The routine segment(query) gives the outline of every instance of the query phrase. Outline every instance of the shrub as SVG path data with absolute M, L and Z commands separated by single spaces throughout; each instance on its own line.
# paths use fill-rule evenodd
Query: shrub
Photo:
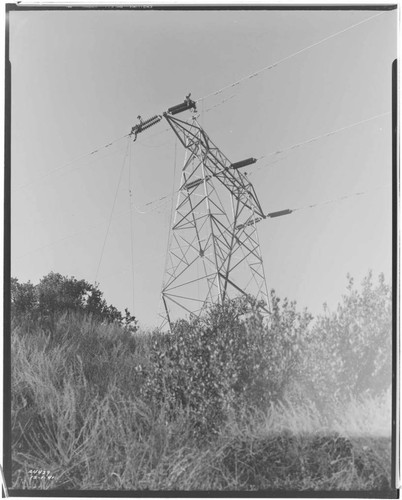
M 368 393 L 376 396 L 387 390 L 391 384 L 392 356 L 392 290 L 385 282 L 384 276 L 380 274 L 377 285 L 374 285 L 371 271 L 363 281 L 361 291 L 355 288 L 353 279 L 349 276 L 347 291 L 335 312 L 331 313 L 326 309 L 323 315 L 319 316 L 304 345 L 305 367 L 305 378 L 312 382 L 317 400 L 326 401 L 329 395 L 341 400 L 347 400 L 352 396 L 356 397 Z
M 130 332 L 135 332 L 138 328 L 136 319 L 126 307 L 124 314 L 112 305 L 108 305 L 97 285 L 93 285 L 84 280 L 78 280 L 74 277 L 66 277 L 58 273 L 50 272 L 36 285 L 29 283 L 21 283 L 15 278 L 11 278 L 11 309 L 14 322 L 37 321 L 54 329 L 56 320 L 63 314 L 72 312 L 89 314 L 98 320 L 110 323 L 116 322 Z
M 216 431 L 230 413 L 239 411 L 244 406 L 266 408 L 268 404 L 281 398 L 285 388 L 298 365 L 298 353 L 297 344 L 302 338 L 312 316 L 295 312 L 295 303 L 284 302 L 281 308 L 277 297 L 272 292 L 273 310 L 268 326 L 256 307 L 246 313 L 245 300 L 235 300 L 211 307 L 200 319 L 177 322 L 170 334 L 153 333 L 150 361 L 142 394 L 155 405 L 162 402 L 172 408 L 181 407 L 188 410 L 199 431 L 203 434 Z

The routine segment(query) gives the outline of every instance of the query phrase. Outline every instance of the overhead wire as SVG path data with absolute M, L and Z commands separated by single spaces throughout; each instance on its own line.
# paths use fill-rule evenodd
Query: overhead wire
M 256 159 L 259 160 L 272 156 L 276 156 L 283 153 L 288 152 L 327 137 L 334 135 L 343 131 L 363 124 L 378 118 L 392 114 L 389 112 L 384 112 L 353 123 L 334 130 L 292 145 L 285 148 L 270 152 L 263 155 Z M 248 174 L 251 175 L 257 171 L 272 164 L 269 164 L 256 167 L 253 172 Z
M 293 53 L 238 80 L 200 98 L 195 101 L 197 103 L 211 97 L 219 94 L 230 88 L 232 88 L 247 80 L 257 76 L 262 73 L 273 68 L 286 61 L 337 36 L 353 29 L 386 13 L 388 11 L 384 11 L 354 24 L 328 36 Z M 46 173 L 41 176 L 18 187 L 18 189 L 24 188 L 34 183 L 38 182 L 55 173 L 86 157 L 94 155 L 107 148 L 119 141 L 131 135 L 131 133 L 122 136 L 85 154 L 81 155 L 66 163 Z M 223 104 L 235 96 L 230 96 L 230 97 L 204 111 L 207 112 Z M 169 130 L 169 127 L 152 135 L 154 136 Z
M 317 141 L 321 139 L 370 121 L 383 116 L 389 115 L 391 112 L 385 112 L 348 125 L 315 137 L 308 139 L 304 141 L 276 151 L 264 155 L 258 158 L 261 159 L 287 152 L 310 143 Z M 160 210 L 168 203 L 175 194 L 179 193 L 179 189 L 174 190 L 174 187 L 171 193 L 145 203 L 142 210 L 132 203 L 132 208 L 138 213 L 144 215 Z M 14 259 L 19 259 L 30 255 L 35 252 L 42 250 L 48 247 L 83 234 L 89 230 L 87 229 L 95 228 L 103 225 L 104 221 L 100 223 L 93 225 L 86 229 L 78 231 L 74 233 L 50 242 L 36 249 L 26 253 L 18 257 L 14 257 Z M 285 159 L 286 158 L 277 158 L 273 161 L 262 166 L 257 167 L 254 171 L 248 173 L 248 176 L 254 175 L 255 171 L 268 166 L 271 166 Z M 117 213 L 120 215 L 127 212 L 125 211 Z M 156 205 L 161 202 L 164 202 L 162 204 Z
M 273 156 L 277 156 L 284 153 L 289 152 L 298 148 L 328 137 L 371 121 L 391 114 L 390 110 L 389 112 L 383 112 L 355 122 L 339 128 L 311 138 L 307 139 L 304 141 L 296 143 L 285 148 L 280 149 L 264 154 L 256 159 L 259 160 Z M 172 193 L 150 201 L 144 204 L 144 208 L 164 200 L 168 200 L 175 194 L 179 192 L 179 190 L 177 190 Z M 257 171 L 265 167 L 273 165 L 283 160 L 285 158 L 277 158 L 275 161 L 262 165 L 256 167 L 253 171 L 248 173 L 249 177 Z M 215 107 L 224 103 L 234 97 L 236 96 L 234 95 L 226 99 L 225 99 L 219 104 L 208 109 L 205 112 L 209 111 Z M 144 214 L 149 213 L 155 209 L 141 211 L 136 207 L 137 212 Z
M 33 253 L 46 249 L 46 248 L 73 238 L 87 234 L 89 230 L 95 229 L 104 225 L 105 221 L 90 225 L 85 228 L 49 242 L 19 256 L 13 256 L 14 260 L 18 260 L 29 256 Z M 131 208 L 128 210 L 121 210 L 115 214 L 114 210 L 115 200 L 112 211 L 108 219 L 108 223 L 110 228 L 111 221 L 122 215 L 126 214 L 133 209 L 138 213 L 145 214 L 161 209 L 161 206 L 157 206 L 147 211 L 142 211 L 134 204 L 131 198 Z M 146 207 L 159 201 L 164 201 L 166 204 L 175 193 L 174 192 L 166 196 L 161 197 L 145 204 Z M 128 146 L 131 145 L 131 141 L 128 141 L 122 167 L 123 170 L 124 168 L 127 157 Z M 121 176 L 118 181 L 121 183 Z
M 384 14 L 388 11 L 384 11 L 361 21 L 326 37 L 283 58 L 279 60 L 216 91 L 199 98 L 196 102 L 203 101 L 212 96 L 217 95 L 228 89 L 238 85 L 244 81 L 252 78 L 267 70 L 271 69 L 284 62 L 300 54 L 358 26 Z M 260 159 L 279 154 L 297 148 L 325 137 L 329 136 L 373 119 L 389 114 L 389 113 L 383 113 L 327 133 L 320 135 L 297 144 L 292 145 L 287 148 L 263 155 Z M 19 187 L 25 187 L 33 183 L 37 182 L 50 175 L 65 168 L 70 165 L 83 158 L 94 155 L 123 139 L 128 137 L 132 134 L 128 133 L 88 153 L 82 155 L 34 180 L 27 183 Z M 165 201 L 165 203 L 180 190 L 176 190 L 169 194 L 147 203 L 143 206 L 150 206 L 161 201 Z M 100 261 L 98 265 L 97 274 L 98 274 L 113 214 L 117 193 L 114 202 L 102 251 Z M 233 95 L 203 111 L 208 112 L 232 99 L 236 95 Z M 134 209 L 138 212 L 144 214 L 156 210 L 161 207 L 152 208 L 150 211 L 141 211 L 133 204 Z M 55 241 L 58 242 L 70 238 L 83 232 L 78 232 Z M 167 128 L 163 130 L 155 133 L 151 137 L 161 134 L 171 129 Z M 51 242 L 41 247 L 42 248 L 51 245 L 55 242 Z M 126 154 L 122 169 L 123 170 L 127 154 Z M 278 159 L 275 163 L 282 160 Z M 122 180 L 120 175 L 119 182 Z M 301 210 L 304 208 L 294 209 Z M 257 167 L 257 169 L 264 167 Z
M 298 211 L 320 207 L 326 205 L 336 203 L 348 199 L 359 196 L 370 194 L 381 189 L 383 189 L 391 187 L 391 184 L 385 184 L 387 185 L 377 186 L 372 189 L 348 194 L 332 199 L 321 202 L 310 204 L 295 208 L 289 209 L 284 209 L 266 214 L 265 218 L 275 218 L 280 216 L 284 216 Z
M 177 136 L 174 145 L 174 154 L 173 171 L 172 192 L 169 198 L 171 198 L 171 203 L 168 230 L 167 242 L 165 254 L 165 264 L 164 269 L 166 270 L 168 266 L 169 253 L 169 249 L 171 244 L 173 215 L 174 211 L 174 203 L 173 199 L 175 192 L 176 169 L 177 163 Z M 160 298 L 157 311 L 157 315 L 162 315 L 159 312 L 161 309 L 162 294 Z M 162 198 L 167 198 L 166 196 Z
M 333 203 L 357 196 L 365 195 L 391 186 L 390 184 L 386 184 L 388 185 L 378 186 L 373 189 L 362 192 L 358 192 L 345 195 L 337 198 L 324 201 L 299 207 L 272 212 L 265 216 L 271 218 L 276 217 L 276 213 L 285 211 L 289 213 L 289 214 L 293 212 L 313 208 L 319 206 Z M 88 230 L 98 227 L 103 226 L 104 222 L 97 224 L 93 225 L 71 234 L 50 242 L 44 245 L 24 254 L 14 258 L 14 260 L 20 259 L 28 256 L 35 252 L 41 251 L 45 248 L 62 242 L 80 235 L 88 234 Z M 127 213 L 127 210 L 121 211 L 112 218 L 113 221 L 116 217 Z M 109 227 L 110 225 L 110 218 L 109 220 Z
M 228 89 L 232 88 L 249 79 L 253 78 L 266 71 L 267 71 L 292 58 L 333 38 L 337 36 L 353 29 L 360 25 L 370 21 L 386 13 L 388 11 L 380 12 L 380 13 L 358 22 L 350 26 L 328 36 L 295 52 L 283 58 L 248 75 L 243 77 L 238 80 L 204 96 L 195 101 L 197 103 L 203 100 L 221 93 Z
M 173 198 L 175 193 L 179 191 L 180 190 L 175 190 L 176 171 L 177 165 L 177 136 L 175 140 L 174 155 L 174 169 L 173 173 L 172 190 L 171 197 Z M 173 226 L 172 225 L 174 208 L 174 203 L 172 199 L 171 205 L 170 218 L 170 222 L 169 227 Z
M 389 115 L 392 113 L 390 111 L 375 115 L 342 127 L 337 129 L 320 135 L 290 146 L 286 148 L 282 149 L 263 155 L 256 160 L 258 160 L 292 150 L 305 145 L 316 141 L 323 138 L 328 137 L 335 134 L 354 127 L 368 122 L 383 116 Z
M 379 190 L 391 187 L 391 184 L 385 184 L 387 185 L 378 186 L 372 189 L 364 191 L 357 192 L 341 196 L 333 199 L 315 203 L 296 208 L 293 209 L 293 213 L 294 212 L 307 209 L 315 208 L 317 207 L 335 203 L 354 197 L 359 196 L 370 194 Z
M 256 159 L 259 160 L 273 156 L 277 156 L 280 154 L 286 153 L 303 146 L 331 136 L 346 130 L 368 122 L 381 117 L 392 114 L 390 112 L 384 112 L 347 125 L 314 137 L 298 143 L 296 143 L 285 148 L 276 150 L 265 154 Z M 143 214 L 147 214 L 155 210 L 155 208 L 148 210 L 146 208 L 166 199 L 166 203 L 173 196 L 179 192 L 179 188 L 171 193 L 150 201 L 144 204 L 144 210 L 136 209 L 137 212 Z M 248 173 L 248 177 L 252 175 L 257 171 L 265 167 L 269 167 L 287 158 L 276 158 L 275 160 L 260 166 L 255 167 L 253 171 Z
M 132 143 L 133 142 L 129 141 L 130 144 L 129 149 L 128 174 L 129 209 L 130 215 L 129 221 L 130 227 L 130 238 L 131 260 L 131 264 L 132 286 L 132 310 L 134 313 L 135 307 L 135 284 L 134 261 L 134 244 L 133 223 L 132 200 L 132 189 L 133 191 L 131 174 L 132 158 Z
M 142 259 L 137 259 L 135 265 L 135 269 L 138 269 L 145 264 L 148 265 L 152 262 L 160 261 L 165 255 L 165 252 L 164 252 L 150 258 L 148 254 Z M 104 279 L 110 276 L 116 277 L 122 274 L 127 274 L 130 270 L 131 264 L 124 266 L 118 270 L 114 269 L 109 269 L 109 271 L 106 270 L 102 275 L 103 279 Z
M 96 284 L 97 280 L 104 253 L 105 248 L 112 221 L 114 211 L 120 186 L 125 165 L 127 158 L 130 142 L 128 139 L 127 144 L 126 153 L 123 160 L 122 165 L 119 176 L 118 182 L 116 188 L 112 206 L 109 218 L 109 220 L 106 232 L 103 243 L 100 257 L 96 272 L 95 279 Z
M 16 187 L 16 189 L 23 189 L 33 184 L 35 184 L 52 175 L 58 172 L 63 170 L 69 166 L 83 159 L 94 155 L 106 149 L 127 137 L 131 134 L 127 134 L 114 140 L 88 153 L 83 154 L 77 157 L 62 165 L 55 168 L 36 178 L 21 185 Z M 69 170 L 71 171 L 76 170 L 83 167 L 78 167 L 74 169 Z
M 232 99 L 237 95 L 235 94 L 234 94 L 229 97 L 224 99 L 220 102 L 210 107 L 205 110 L 205 113 L 209 112 L 214 109 L 221 106 L 227 102 Z M 202 102 L 204 103 L 204 99 Z
M 145 143 L 143 140 L 138 140 L 138 138 L 136 142 L 142 146 L 149 148 L 155 149 L 164 147 L 168 146 L 170 142 L 168 141 L 162 144 L 158 144 L 154 145 Z M 169 131 L 171 129 L 166 129 L 166 131 Z M 154 137 L 152 136 L 148 137 L 150 138 Z M 160 133 L 162 132 L 158 132 L 158 134 Z
M 64 242 L 64 241 L 88 234 L 88 232 L 92 230 L 105 225 L 105 219 L 102 222 L 90 225 L 73 233 L 51 241 L 43 245 L 21 255 L 13 257 L 14 260 L 18 260 L 29 256 L 33 253 L 40 251 L 48 247 Z M 116 212 L 112 219 L 113 221 L 119 217 L 128 213 L 128 210 L 121 210 L 118 212 Z
M 134 286 L 134 246 L 133 223 L 133 208 L 140 213 L 148 213 L 154 209 L 147 212 L 141 212 L 133 203 L 132 180 L 131 176 L 132 154 L 131 141 L 128 141 L 126 152 L 120 172 L 106 231 L 96 272 L 95 284 L 97 281 L 112 221 L 127 156 L 129 156 L 128 169 L 128 183 L 130 223 L 131 266 L 133 310 L 135 293 Z M 358 26 L 384 14 L 386 12 L 381 12 L 324 38 L 265 67 L 195 101 L 203 103 L 202 115 L 220 106 L 233 99 L 235 94 L 206 109 L 204 107 L 204 101 L 211 96 L 215 96 L 246 81 L 259 75 L 298 55 Z M 379 117 L 391 114 L 387 112 L 374 116 L 307 140 L 279 150 L 260 156 L 259 160 L 284 153 L 364 123 Z M 22 186 L 23 187 L 43 179 L 56 172 L 64 169 L 77 161 L 87 157 L 95 155 L 104 149 L 108 148 L 119 141 L 131 135 L 127 134 L 86 154 L 82 155 L 59 167 L 45 174 L 39 178 Z M 333 199 L 283 211 L 287 214 L 303 210 L 310 209 L 370 193 L 387 186 L 382 186 L 373 190 L 353 193 Z M 146 207 L 161 201 L 168 202 L 179 190 L 174 191 L 174 183 L 172 193 L 145 204 Z M 171 203 L 168 242 L 170 237 L 173 213 L 173 203 Z M 177 147 L 175 142 L 175 151 L 173 183 L 175 179 Z M 160 147 L 164 146 L 153 146 L 142 143 L 146 147 Z M 170 130 L 166 129 L 153 136 Z M 273 216 L 273 212 L 266 217 Z M 282 160 L 277 159 L 274 163 Z

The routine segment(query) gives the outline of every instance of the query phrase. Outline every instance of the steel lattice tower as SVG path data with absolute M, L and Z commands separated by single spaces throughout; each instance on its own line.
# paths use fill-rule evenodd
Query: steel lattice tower
M 232 164 L 209 138 L 197 121 L 195 114 L 189 122 L 173 117 L 172 109 L 163 115 L 186 150 L 173 224 L 171 230 L 162 294 L 164 309 L 162 327 L 186 316 L 198 316 L 211 304 L 220 303 L 240 295 L 251 296 L 265 302 L 267 311 L 269 302 L 262 257 L 257 232 L 256 223 L 265 217 L 253 186 L 240 168 L 255 162 L 253 158 Z

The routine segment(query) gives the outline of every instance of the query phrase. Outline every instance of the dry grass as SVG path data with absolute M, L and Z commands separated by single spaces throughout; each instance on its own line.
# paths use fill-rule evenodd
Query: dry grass
M 296 406 L 286 401 L 271 406 L 267 413 L 255 412 L 251 415 L 246 413 L 238 421 L 232 421 L 221 435 L 221 443 L 216 455 L 225 470 L 226 483 L 221 484 L 226 489 L 236 485 L 236 489 L 254 490 L 277 489 L 349 490 L 386 489 L 390 488 L 391 453 L 390 412 L 390 402 L 387 396 L 372 398 L 368 396 L 359 401 L 353 400 L 346 406 L 334 407 L 326 414 L 320 413 L 312 401 Z
M 140 490 L 267 490 L 271 489 L 360 490 L 390 488 L 390 395 L 351 401 L 347 404 L 322 411 L 311 401 L 296 404 L 285 401 L 271 405 L 266 412 L 247 409 L 228 416 L 219 433 L 201 440 L 196 435 L 187 411 L 178 407 L 173 418 L 163 405 L 155 408 L 140 399 L 141 379 L 135 369 L 139 362 L 145 365 L 148 352 L 147 337 L 126 338 L 112 326 L 94 324 L 87 318 L 62 318 L 55 332 L 14 330 L 12 338 L 13 430 L 13 488 Z M 41 481 L 33 480 L 29 469 L 40 469 L 52 473 Z

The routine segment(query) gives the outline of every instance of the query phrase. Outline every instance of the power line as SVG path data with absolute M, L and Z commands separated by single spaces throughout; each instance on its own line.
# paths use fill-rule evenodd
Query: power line
M 23 258 L 27 257 L 36 252 L 38 252 L 48 247 L 64 242 L 64 241 L 88 234 L 88 232 L 94 229 L 101 227 L 105 225 L 105 220 L 101 221 L 103 222 L 89 225 L 80 230 L 57 239 L 49 242 L 43 245 L 21 255 L 13 257 L 14 260 L 19 260 Z M 111 220 L 114 220 L 123 215 L 127 215 L 130 210 L 121 210 L 115 213 Z M 153 211 L 160 209 L 162 207 L 156 207 L 152 209 L 147 212 L 143 212 L 139 211 L 133 203 L 132 205 L 135 210 L 139 213 L 143 214 L 147 214 Z M 173 195 L 169 195 L 163 198 L 168 198 Z
M 389 115 L 391 112 L 385 112 L 345 126 L 318 136 L 306 140 L 283 149 L 268 153 L 260 157 L 259 159 L 265 158 L 287 152 L 297 148 L 348 129 L 370 121 L 383 116 Z M 131 205 L 137 213 L 144 215 L 162 209 L 163 205 L 166 205 L 173 196 L 179 192 L 179 189 L 173 190 L 171 193 L 150 201 L 143 205 L 144 210 L 142 210 L 135 205 L 131 200 Z M 42 250 L 53 245 L 86 233 L 89 229 L 98 227 L 103 225 L 104 221 L 100 223 L 90 226 L 86 229 L 74 233 L 48 243 L 36 249 L 14 258 L 16 259 L 20 259 L 28 256 L 35 252 Z M 249 173 L 249 176 L 254 174 L 256 170 L 259 170 L 265 167 L 269 167 L 285 159 L 286 158 L 278 158 L 273 161 L 257 167 L 254 171 Z M 126 211 L 122 211 L 115 215 L 119 216 L 128 212 Z M 152 206 L 160 202 L 164 202 L 160 205 Z M 158 135 L 166 130 L 156 133 Z
M 87 226 L 83 229 L 49 242 L 35 249 L 13 258 L 14 260 L 18 260 L 23 258 L 29 256 L 34 253 L 42 250 L 46 248 L 63 242 L 70 239 L 80 236 L 88 234 L 88 232 L 96 228 L 101 227 L 105 225 L 105 221 Z M 113 220 L 120 216 L 128 213 L 128 210 L 124 210 L 116 213 L 112 220 Z
M 330 136 L 345 130 L 370 121 L 383 116 L 389 115 L 391 112 L 385 112 L 345 126 L 318 136 L 306 140 L 283 149 L 268 153 L 260 157 L 259 159 L 265 158 L 283 153 Z M 143 205 L 145 210 L 141 210 L 131 201 L 131 205 L 137 213 L 144 214 L 148 214 L 162 208 L 163 205 L 167 204 L 172 197 L 180 191 L 178 189 L 169 194 L 148 202 Z M 33 253 L 53 245 L 86 233 L 89 229 L 98 227 L 103 225 L 104 221 L 100 223 L 90 226 L 85 229 L 50 242 L 36 249 L 14 258 L 16 259 L 20 259 L 30 255 Z M 275 164 L 285 159 L 286 158 L 278 158 L 274 161 L 256 168 L 256 170 Z M 149 209 L 148 208 L 160 202 L 164 202 L 160 205 Z M 127 211 L 120 211 L 117 215 L 121 215 L 127 213 Z M 166 131 L 164 130 L 153 135 L 157 135 Z M 122 139 L 120 138 L 113 142 L 114 143 Z M 111 222 L 112 219 L 109 219 L 109 227 Z M 110 146 L 112 143 L 110 143 L 105 146 Z M 251 175 L 255 172 L 250 172 L 249 175 Z M 224 102 L 229 99 L 221 101 Z M 129 137 L 127 135 L 123 137 Z M 125 158 L 123 164 L 124 166 Z
M 175 193 L 175 180 L 176 176 L 177 158 L 177 137 L 175 141 L 174 156 L 174 169 L 173 173 L 172 190 L 171 196 L 173 199 L 173 197 Z M 169 228 L 169 237 L 170 235 L 170 229 L 172 225 L 173 217 L 173 213 L 174 209 L 173 205 L 174 205 L 172 200 L 171 207 L 170 217 Z
M 323 134 L 289 146 L 263 155 L 258 158 L 258 160 L 285 153 L 327 137 L 368 122 L 381 117 L 392 114 L 390 112 L 384 112 L 353 123 Z M 179 189 L 169 194 L 150 201 L 144 204 L 144 211 L 142 211 L 136 207 L 134 207 L 138 213 L 147 214 L 158 208 L 147 210 L 145 208 L 153 205 L 158 202 L 166 200 L 167 201 L 173 196 L 179 192 Z M 252 176 L 256 171 L 266 167 L 271 166 L 285 159 L 286 158 L 278 158 L 273 161 L 257 167 L 247 175 Z
M 148 144 L 143 141 L 144 140 L 138 140 L 137 138 L 136 142 L 142 146 L 149 148 L 155 149 L 165 147 L 169 145 L 170 143 L 170 141 L 168 141 L 162 144 L 155 144 L 157 145 L 152 144 Z M 166 130 L 161 131 L 154 135 L 157 135 L 163 132 L 169 131 L 169 129 L 164 129 Z M 150 136 L 148 138 L 150 139 L 154 136 Z
M 291 209 L 287 209 L 273 212 L 266 214 L 267 218 L 279 217 L 279 212 L 287 212 L 287 214 L 319 206 L 338 202 L 348 198 L 368 194 L 390 186 L 389 185 L 379 186 L 371 190 L 349 194 L 338 198 Z M 88 234 L 88 230 L 105 225 L 104 222 L 98 224 L 92 225 L 79 231 L 50 242 L 29 252 L 14 258 L 15 260 L 23 258 L 50 246 L 54 245 L 75 237 Z M 127 214 L 127 210 L 119 212 L 109 220 L 109 228 L 110 226 L 110 221 L 123 214 Z M 168 196 L 172 196 L 179 191 L 177 191 Z M 286 215 L 285 213 L 280 215 Z
M 179 191 L 175 189 L 176 170 L 177 164 L 177 137 L 174 145 L 174 157 L 173 172 L 172 191 L 170 195 L 162 198 L 167 198 L 171 199 L 170 213 L 169 220 L 169 228 L 168 232 L 166 249 L 164 257 L 165 257 L 165 270 L 168 262 L 169 253 L 169 249 L 171 241 L 172 233 L 174 206 L 173 198 L 175 193 Z M 162 296 L 161 294 L 158 306 L 157 314 L 160 316 L 159 312 L 161 308 Z
M 288 155 L 285 155 L 287 156 L 276 158 L 275 158 L 269 162 L 257 167 L 251 172 L 247 173 L 248 178 L 249 177 L 255 174 L 257 171 L 267 167 L 271 167 L 276 164 L 288 158 Z
M 103 257 L 104 252 L 110 228 L 114 210 L 120 185 L 121 184 L 122 176 L 129 148 L 130 140 L 128 140 L 127 143 L 126 153 L 123 161 L 117 185 L 111 211 L 107 228 L 103 244 L 99 261 L 95 277 L 95 284 L 97 281 L 98 275 Z
M 363 20 L 335 33 L 328 36 L 283 58 L 232 83 L 223 87 L 220 89 L 204 96 L 195 101 L 197 103 L 213 96 L 217 95 L 230 88 L 234 87 L 247 80 L 257 76 L 263 72 L 273 68 L 286 61 L 337 36 L 346 32 L 373 19 L 386 13 L 388 11 L 385 11 Z M 16 189 L 22 189 L 34 183 L 38 182 L 51 175 L 86 157 L 97 154 L 102 150 L 107 148 L 119 141 L 131 135 L 129 133 L 97 148 L 91 152 L 83 154 L 64 164 L 50 171 L 36 179 L 20 186 Z M 208 112 L 217 107 L 223 104 L 234 97 L 234 95 L 204 111 Z M 152 135 L 154 136 L 167 131 L 171 129 L 164 129 L 164 130 Z
M 285 148 L 274 151 L 261 156 L 256 160 L 259 160 L 291 151 L 298 148 L 335 134 L 368 122 L 381 117 L 392 114 L 390 112 L 384 112 L 353 123 L 342 127 L 337 129 L 306 140 L 299 143 L 294 144 Z M 268 164 L 266 165 L 259 166 L 253 171 L 259 170 L 265 166 L 268 166 L 272 164 Z
M 269 65 L 258 70 L 253 73 L 242 78 L 230 84 L 225 86 L 218 90 L 196 100 L 197 103 L 212 96 L 217 95 L 230 88 L 232 88 L 247 80 L 255 77 L 265 71 L 272 69 L 282 63 L 296 56 L 331 39 L 373 19 L 386 13 L 388 11 L 385 11 L 365 19 L 346 28 L 328 36 L 318 41 L 295 52 Z
M 132 143 L 130 140 L 129 155 L 128 169 L 129 199 L 130 223 L 130 236 L 131 258 L 131 263 L 132 285 L 132 310 L 134 313 L 135 307 L 135 292 L 134 257 L 133 224 L 132 201 L 132 184 L 131 175 L 132 153 Z
M 33 180 L 26 183 L 22 185 L 16 187 L 16 189 L 23 189 L 33 184 L 35 184 L 52 175 L 64 169 L 80 160 L 96 154 L 106 149 L 115 144 L 123 139 L 128 137 L 130 135 L 128 134 L 116 139 L 111 142 L 99 147 L 95 150 L 88 153 L 83 154 L 64 164 L 49 171 Z M 76 169 L 72 169 L 71 171 L 78 169 L 84 167 L 77 167 Z
M 353 197 L 365 195 L 370 194 L 379 190 L 391 187 L 391 184 L 385 184 L 387 185 L 378 186 L 370 190 L 362 191 L 349 194 L 341 196 L 337 198 L 320 202 L 313 204 L 306 205 L 298 208 L 293 209 L 293 212 L 308 209 L 314 208 L 325 205 L 339 202 Z
M 205 114 L 206 113 L 218 107 L 219 107 L 224 104 L 228 101 L 232 99 L 237 95 L 235 94 L 234 94 L 229 97 L 216 104 L 205 110 Z
M 345 195 L 332 199 L 307 205 L 301 207 L 289 209 L 285 209 L 273 212 L 266 214 L 265 218 L 274 218 L 282 216 L 288 215 L 297 211 L 315 208 L 330 204 L 339 202 L 354 197 L 370 194 L 381 189 L 389 188 L 392 184 L 386 184 L 388 185 L 378 186 L 373 189 L 364 191 L 357 192 Z

